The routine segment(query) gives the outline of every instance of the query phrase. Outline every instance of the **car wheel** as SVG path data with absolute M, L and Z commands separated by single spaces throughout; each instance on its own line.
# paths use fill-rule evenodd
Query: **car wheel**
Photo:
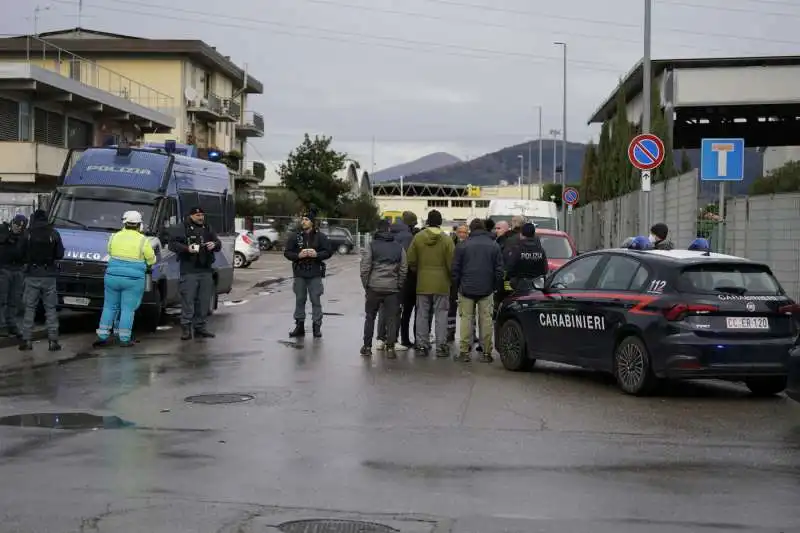
M 511 319 L 503 322 L 500 328 L 498 336 L 497 349 L 500 355 L 500 359 L 503 365 L 507 370 L 514 371 L 528 371 L 532 369 L 536 360 L 529 357 L 524 334 L 521 325 L 515 320 Z
M 745 380 L 745 384 L 754 396 L 762 396 L 762 397 L 775 395 L 785 391 L 787 384 L 787 377 L 762 377 L 760 378 L 753 378 Z
M 272 247 L 273 246 L 271 242 L 268 238 L 264 237 L 260 237 L 258 240 L 260 250 L 263 251 L 269 251 Z
M 234 259 L 233 264 L 234 268 L 242 268 L 246 261 L 245 257 L 242 253 L 238 252 L 234 252 Z
M 248 261 L 250 262 L 245 262 L 242 266 L 241 264 L 241 268 L 248 268 L 252 265 L 252 261 Z
M 350 253 L 350 248 L 347 244 L 342 244 L 338 246 L 337 251 L 338 253 L 342 255 L 346 255 Z
M 213 290 L 212 296 L 211 296 L 208 309 L 208 316 L 213 315 L 215 311 L 218 307 L 218 297 L 216 284 L 215 283 Z
M 623 339 L 618 345 L 614 354 L 614 375 L 619 386 L 626 394 L 641 396 L 653 393 L 660 380 L 653 374 L 649 353 L 643 341 L 635 336 L 630 336 Z

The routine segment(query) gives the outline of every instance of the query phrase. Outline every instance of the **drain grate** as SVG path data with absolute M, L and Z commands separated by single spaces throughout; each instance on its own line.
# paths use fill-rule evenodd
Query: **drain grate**
M 311 519 L 309 520 L 300 520 L 283 523 L 277 526 L 278 530 L 284 533 L 393 533 L 400 531 L 383 524 L 370 522 L 347 520 L 323 519 Z
M 184 401 L 191 403 L 205 404 L 210 405 L 225 404 L 238 403 L 250 401 L 256 398 L 252 395 L 235 393 L 224 393 L 222 394 L 204 394 L 186 397 Z
M 4 426 L 25 427 L 33 427 L 54 429 L 71 430 L 88 429 L 92 430 L 99 429 L 120 429 L 134 426 L 134 424 L 115 416 L 100 416 L 87 413 L 33 413 L 7 416 L 0 418 L 0 425 Z

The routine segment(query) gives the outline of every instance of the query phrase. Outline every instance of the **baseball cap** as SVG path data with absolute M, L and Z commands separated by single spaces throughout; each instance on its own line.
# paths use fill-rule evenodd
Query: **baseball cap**
M 141 213 L 137 211 L 133 210 L 132 211 L 128 211 L 124 213 L 122 219 L 124 224 L 141 224 L 143 219 Z

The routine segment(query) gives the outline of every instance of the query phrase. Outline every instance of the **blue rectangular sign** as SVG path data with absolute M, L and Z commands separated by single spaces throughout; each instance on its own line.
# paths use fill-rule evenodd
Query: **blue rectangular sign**
M 744 181 L 744 167 L 745 145 L 744 139 L 711 138 L 701 140 L 701 148 L 700 178 L 704 181 Z

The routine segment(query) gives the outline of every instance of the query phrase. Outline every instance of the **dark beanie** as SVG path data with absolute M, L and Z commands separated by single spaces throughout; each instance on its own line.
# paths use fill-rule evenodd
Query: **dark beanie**
M 536 236 L 535 235 L 535 225 L 532 223 L 526 223 L 522 226 L 521 230 L 521 234 L 525 237 L 528 238 Z
M 667 225 L 663 223 L 656 223 L 650 228 L 651 233 L 661 240 L 665 240 L 667 238 L 669 230 Z
M 441 214 L 438 210 L 434 209 L 429 212 L 427 218 L 427 225 L 430 227 L 439 227 L 442 225 L 443 219 Z
M 34 212 L 32 216 L 32 220 L 41 221 L 47 221 L 47 212 L 41 209 L 39 209 Z
M 418 221 L 417 215 L 411 211 L 404 211 L 402 214 L 402 222 L 410 227 L 413 227 L 417 225 Z

